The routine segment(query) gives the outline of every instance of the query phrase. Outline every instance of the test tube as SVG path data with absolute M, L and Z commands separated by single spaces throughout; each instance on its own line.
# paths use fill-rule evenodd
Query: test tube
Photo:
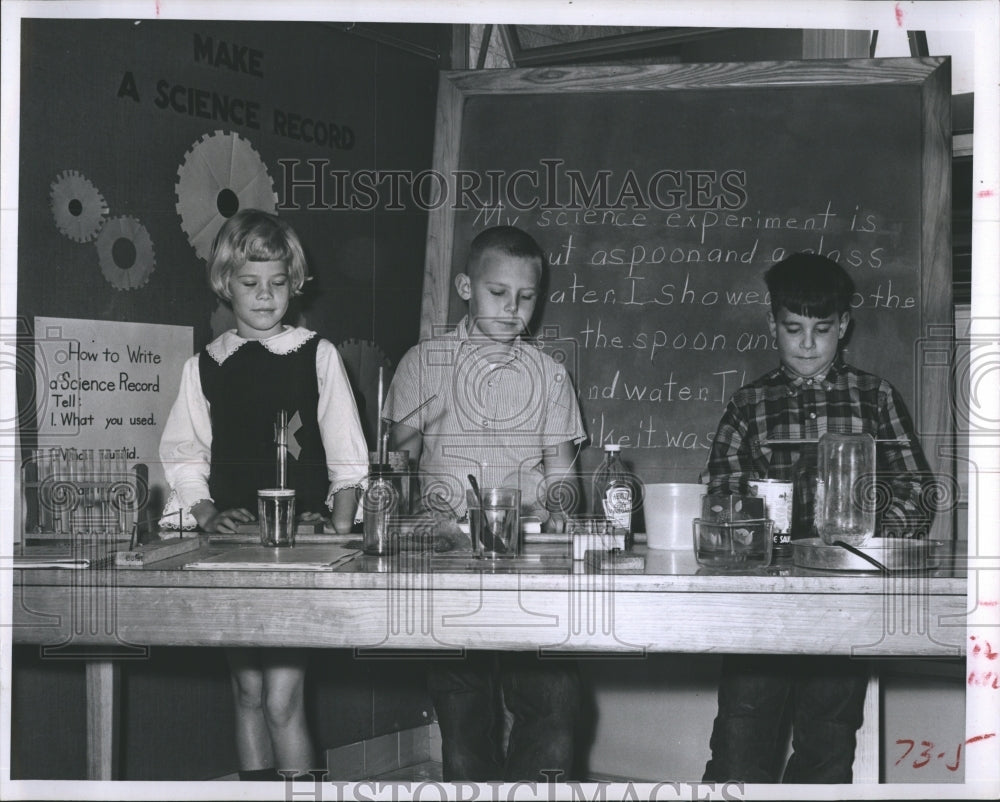
M 112 534 L 115 530 L 115 517 L 111 508 L 109 486 L 113 480 L 113 461 L 102 449 L 99 450 L 98 473 L 100 482 L 99 487 L 99 495 L 101 515 L 101 527 L 104 532 Z
M 135 477 L 131 476 L 128 471 L 128 461 L 125 457 L 125 451 L 124 447 L 118 457 L 118 475 L 124 481 L 128 481 L 135 489 L 134 498 L 138 500 L 141 488 L 137 485 Z M 122 522 L 122 533 L 132 533 L 132 528 L 135 524 L 134 518 L 135 509 L 133 505 L 133 500 L 127 498 L 121 502 L 123 519 Z
M 36 466 L 37 487 L 36 498 L 36 520 L 39 533 L 48 531 L 49 525 L 47 506 L 43 497 L 43 488 L 46 483 L 48 467 L 46 454 L 44 449 L 35 449 L 34 454 Z
M 53 484 L 52 489 L 64 480 L 64 468 L 61 455 L 60 450 L 54 447 L 50 447 L 49 452 L 49 462 L 51 475 Z M 67 521 L 64 510 L 61 508 L 57 516 L 55 506 L 55 499 L 51 490 L 47 497 L 47 505 L 51 511 L 53 527 L 53 531 L 64 534 L 67 530 Z
M 74 534 L 79 526 L 79 503 L 73 503 L 79 501 L 79 475 L 78 456 L 75 448 L 67 448 L 64 452 L 65 467 L 64 478 L 72 489 L 75 499 L 66 498 L 67 533 Z
M 91 449 L 81 449 L 80 472 L 79 477 L 82 496 L 82 507 L 84 532 L 90 533 L 94 531 L 94 513 L 93 506 L 94 496 L 92 483 L 94 474 L 93 467 L 93 454 Z

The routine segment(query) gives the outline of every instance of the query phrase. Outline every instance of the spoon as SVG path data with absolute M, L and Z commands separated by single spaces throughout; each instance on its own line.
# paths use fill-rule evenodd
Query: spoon
M 890 575 L 890 570 L 883 563 L 859 549 L 841 540 L 835 540 L 832 545 L 840 546 L 856 556 L 864 560 L 873 566 L 885 575 Z
M 486 517 L 479 485 L 474 475 L 468 473 L 467 477 L 480 509 L 480 518 L 479 537 L 485 549 L 498 554 L 502 553 L 506 553 L 507 549 L 502 539 L 495 536 L 489 522 Z M 471 526 L 471 515 L 470 517 L 470 528 Z

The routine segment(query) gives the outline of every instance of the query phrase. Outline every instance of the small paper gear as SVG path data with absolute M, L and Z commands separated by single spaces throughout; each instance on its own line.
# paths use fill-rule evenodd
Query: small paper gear
M 155 267 L 155 255 L 150 235 L 142 224 L 134 218 L 124 216 L 110 219 L 104 226 L 95 242 L 102 272 L 106 280 L 119 290 L 130 290 L 145 286 Z
M 176 191 L 176 209 L 181 219 L 181 227 L 199 257 L 208 261 L 215 236 L 226 220 L 241 208 L 256 208 L 273 214 L 277 206 L 277 197 L 267 168 L 251 144 L 237 134 L 220 131 L 205 135 L 189 149 L 177 172 Z
M 97 257 L 101 265 L 101 271 L 112 287 L 121 290 L 134 290 L 145 286 L 150 274 L 156 266 L 156 258 L 153 252 L 153 243 L 145 226 L 133 217 L 113 217 L 105 224 L 97 238 Z
M 76 170 L 65 170 L 50 185 L 50 205 L 56 226 L 61 233 L 72 240 L 82 243 L 91 241 L 96 237 L 102 226 L 109 211 L 107 204 L 103 196 L 93 183 Z

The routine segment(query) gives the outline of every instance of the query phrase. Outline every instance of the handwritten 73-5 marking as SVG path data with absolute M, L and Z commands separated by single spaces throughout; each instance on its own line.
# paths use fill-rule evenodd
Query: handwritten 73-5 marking
M 929 764 L 931 760 L 944 758 L 946 754 L 944 751 L 934 754 L 935 745 L 931 742 L 924 740 L 920 742 L 921 750 L 912 764 L 912 768 L 919 769 Z M 997 733 L 989 733 L 971 737 L 963 743 L 959 743 L 955 753 L 954 764 L 945 762 L 945 767 L 951 772 L 957 771 L 960 765 L 962 749 L 964 745 L 968 745 L 991 738 L 995 737 Z M 916 746 L 916 741 L 908 739 L 897 739 L 895 743 L 899 745 L 908 744 L 907 748 L 894 765 L 897 766 L 907 758 Z

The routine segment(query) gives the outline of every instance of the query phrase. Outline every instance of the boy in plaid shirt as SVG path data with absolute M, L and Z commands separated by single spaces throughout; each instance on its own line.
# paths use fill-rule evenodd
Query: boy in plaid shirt
M 878 482 L 887 481 L 892 493 L 880 516 L 882 536 L 925 537 L 931 521 L 921 500 L 922 482 L 931 476 L 903 399 L 887 381 L 843 362 L 838 348 L 849 327 L 853 281 L 839 264 L 821 255 L 800 253 L 775 264 L 765 275 L 771 301 L 768 322 L 779 352 L 780 366 L 734 393 L 719 424 L 708 462 L 710 492 L 740 492 L 747 481 L 765 477 L 789 481 L 799 458 L 815 459 L 815 449 L 768 445 L 777 440 L 815 440 L 826 432 L 867 433 L 880 442 L 877 446 Z M 857 729 L 861 726 L 867 678 L 867 664 L 840 656 L 725 656 L 705 781 L 816 783 L 851 783 Z M 787 701 L 792 700 L 793 753 L 781 778 L 780 725 Z

